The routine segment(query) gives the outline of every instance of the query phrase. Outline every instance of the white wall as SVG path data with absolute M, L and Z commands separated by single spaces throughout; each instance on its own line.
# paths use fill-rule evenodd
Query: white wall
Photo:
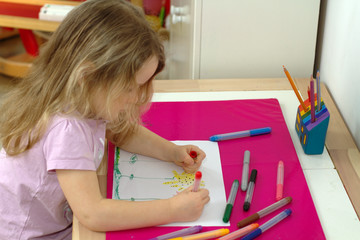
M 285 77 L 282 65 L 286 65 L 292 76 L 298 78 L 309 77 L 312 72 L 314 65 L 317 31 L 319 14 L 320 0 L 202 0 L 201 38 L 197 41 L 201 41 L 199 75 L 199 79 L 216 78 L 270 78 Z
M 360 148 L 360 0 L 323 0 L 321 8 L 322 14 L 322 18 L 320 21 L 320 29 L 322 29 L 319 33 L 318 57 L 317 61 L 320 66 L 321 80 L 325 83 L 338 107 L 359 148 Z

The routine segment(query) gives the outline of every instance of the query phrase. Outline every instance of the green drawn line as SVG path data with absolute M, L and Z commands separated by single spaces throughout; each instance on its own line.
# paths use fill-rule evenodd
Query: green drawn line
M 114 170 L 114 183 L 116 184 L 115 187 L 115 197 L 118 199 L 120 199 L 119 192 L 119 182 L 121 177 L 121 173 L 118 166 L 119 166 L 120 150 L 120 149 L 116 147 L 115 149 L 115 153 Z
M 133 154 L 130 159 L 129 163 L 134 164 L 137 160 L 138 162 L 138 158 L 136 154 Z
M 120 152 L 119 148 L 115 148 L 115 156 L 114 167 L 114 171 L 119 174 L 121 174 L 121 172 L 119 170 L 119 166 Z
M 130 161 L 120 161 L 120 148 L 116 147 L 115 150 L 114 169 L 114 174 L 115 194 L 115 198 L 121 200 L 129 200 L 134 201 L 138 200 L 142 201 L 151 200 L 157 200 L 160 198 L 140 198 L 136 199 L 134 198 L 126 199 L 122 199 L 120 198 L 119 189 L 120 179 L 124 177 L 126 177 L 132 180 L 135 178 L 140 179 L 162 180 L 175 180 L 175 175 L 174 177 L 166 178 L 156 178 L 142 177 L 134 176 L 132 173 L 129 177 L 129 175 L 123 175 L 119 169 L 119 162 L 129 162 L 130 164 L 134 164 L 138 159 L 136 154 L 133 154 L 130 159 Z

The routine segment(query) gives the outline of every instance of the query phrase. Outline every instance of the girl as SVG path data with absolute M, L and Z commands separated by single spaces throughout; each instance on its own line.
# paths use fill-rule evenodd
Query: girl
M 152 97 L 152 80 L 162 69 L 164 65 L 163 49 L 155 33 L 151 30 L 142 14 L 128 2 L 120 0 L 90 0 L 83 3 L 68 14 L 41 52 L 29 73 L 9 95 L 0 110 L 0 136 L 3 147 L 0 156 L 0 239 L 71 239 L 72 210 L 83 225 L 94 231 L 107 231 L 137 228 L 182 221 L 193 221 L 201 215 L 204 206 L 209 200 L 208 190 L 202 189 L 197 192 L 192 192 L 191 187 L 174 197 L 162 200 L 137 202 L 103 199 L 100 193 L 96 172 L 103 156 L 105 136 L 111 141 L 127 151 L 150 156 L 166 161 L 171 161 L 182 167 L 188 172 L 196 171 L 205 157 L 205 153 L 195 145 L 178 146 L 151 132 L 139 124 L 140 115 Z M 199 154 L 195 163 L 188 153 L 193 150 Z

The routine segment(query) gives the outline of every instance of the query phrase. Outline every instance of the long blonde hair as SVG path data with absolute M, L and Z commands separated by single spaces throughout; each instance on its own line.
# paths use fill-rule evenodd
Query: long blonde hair
M 61 113 L 79 115 L 85 118 L 96 118 L 90 98 L 104 90 L 108 92 L 105 108 L 109 114 L 114 100 L 136 86 L 135 75 L 145 62 L 153 56 L 158 57 L 158 66 L 153 77 L 163 69 L 165 60 L 162 46 L 155 32 L 151 29 L 142 12 L 130 3 L 124 0 L 90 0 L 83 3 L 71 11 L 41 50 L 27 77 L 19 81 L 14 90 L 10 92 L 0 108 L 0 140 L 8 155 L 16 155 L 29 149 L 41 138 L 52 116 Z M 138 99 L 132 108 L 118 116 L 118 120 L 108 124 L 116 136 L 119 142 L 124 141 L 132 132 L 139 121 L 142 107 L 150 102 L 153 90 L 152 91 L 152 79 L 138 89 Z

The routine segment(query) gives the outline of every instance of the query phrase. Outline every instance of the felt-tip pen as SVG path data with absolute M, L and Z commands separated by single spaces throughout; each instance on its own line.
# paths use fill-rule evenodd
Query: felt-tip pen
M 247 190 L 248 180 L 249 169 L 250 157 L 250 151 L 246 150 L 244 153 L 243 167 L 242 176 L 241 185 L 241 189 L 242 191 L 246 191 Z
M 229 221 L 231 214 L 232 210 L 235 200 L 238 190 L 239 186 L 239 182 L 236 178 L 233 182 L 229 196 L 228 200 L 224 214 L 223 218 L 223 222 L 226 223 Z
M 292 213 L 292 210 L 290 209 L 286 209 L 268 221 L 263 224 L 253 231 L 251 232 L 247 235 L 240 239 L 243 240 L 251 240 L 257 237 L 267 230 L 275 225 L 287 217 Z
M 197 192 L 199 188 L 202 176 L 202 173 L 199 171 L 198 170 L 195 174 L 195 178 L 193 186 L 193 190 L 191 191 L 196 192 Z
M 244 236 L 259 227 L 259 225 L 258 223 L 254 223 L 237 230 L 230 233 L 215 240 L 233 240 L 238 239 L 243 236 Z
M 255 136 L 260 135 L 267 134 L 271 132 L 271 127 L 264 127 L 266 128 L 261 128 L 248 130 L 236 132 L 221 134 L 211 136 L 209 139 L 211 141 L 217 142 L 218 141 L 228 140 L 232 139 Z
M 283 194 L 284 178 L 284 165 L 283 161 L 279 161 L 278 165 L 277 174 L 276 194 L 276 200 L 278 201 L 283 198 Z
M 244 211 L 248 211 L 250 207 L 250 203 L 251 203 L 254 190 L 256 178 L 257 176 L 257 170 L 255 169 L 253 169 L 251 173 L 250 180 L 247 191 L 244 203 L 243 208 Z
M 164 240 L 179 237 L 188 235 L 200 232 L 202 230 L 202 226 L 200 225 L 196 225 L 191 227 L 183 229 L 173 232 L 163 235 L 154 238 L 148 239 L 151 240 Z
M 211 239 L 223 236 L 229 233 L 229 229 L 225 228 L 221 228 L 223 229 L 219 229 L 205 232 L 181 237 L 169 239 L 170 240 L 196 240 Z
M 278 201 L 259 211 L 253 214 L 238 222 L 237 225 L 238 228 L 242 228 L 269 214 L 286 205 L 292 202 L 292 198 L 291 197 L 287 197 Z

